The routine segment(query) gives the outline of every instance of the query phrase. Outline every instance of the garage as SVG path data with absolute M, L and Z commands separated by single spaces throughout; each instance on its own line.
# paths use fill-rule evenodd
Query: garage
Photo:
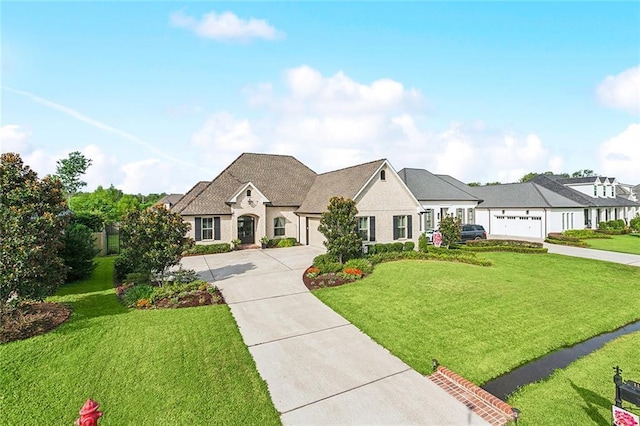
M 533 215 L 529 216 L 520 216 L 494 215 L 491 219 L 491 224 L 490 228 L 492 234 L 501 235 L 507 235 L 516 237 L 535 238 L 543 238 L 542 223 L 542 217 Z

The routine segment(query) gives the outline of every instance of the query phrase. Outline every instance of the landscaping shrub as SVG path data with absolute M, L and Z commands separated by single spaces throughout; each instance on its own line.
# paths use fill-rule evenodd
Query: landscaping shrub
M 277 247 L 283 248 L 281 247 L 291 247 L 295 246 L 297 242 L 296 238 L 283 238 L 278 242 Z
M 441 251 L 425 253 L 416 251 L 398 252 L 393 252 L 381 253 L 370 256 L 369 259 L 373 265 L 374 265 L 384 262 L 402 260 L 431 260 L 452 261 L 471 264 L 481 266 L 490 266 L 493 264 L 490 260 L 478 257 L 474 253 L 459 251 L 452 251 L 445 249 Z
M 144 285 L 137 285 L 127 288 L 122 295 L 122 299 L 125 305 L 129 307 L 134 307 L 138 301 L 142 299 L 151 300 L 154 293 L 155 288 L 152 286 L 142 284 Z
M 341 272 L 337 273 L 337 275 L 341 278 L 350 280 L 354 279 L 358 279 L 362 278 L 363 274 L 364 273 L 360 270 L 355 268 L 346 268 Z
M 375 245 L 375 252 L 378 253 L 384 253 L 387 251 L 387 247 L 386 244 L 379 243 Z
M 425 253 L 429 251 L 429 247 L 428 239 L 426 235 L 427 234 L 421 233 L 418 239 L 418 243 L 419 251 Z
M 568 242 L 573 242 L 577 243 L 581 242 L 579 238 L 566 235 L 565 235 L 561 233 L 549 233 L 548 235 L 548 239 L 561 241 Z
M 408 241 L 403 244 L 403 251 L 413 251 L 415 247 L 415 243 L 412 241 Z
M 388 248 L 387 251 L 400 252 L 404 251 L 403 250 L 403 243 L 399 242 L 394 242 L 396 243 L 392 243 L 388 244 Z
M 189 269 L 183 269 L 181 265 L 178 270 L 171 272 L 170 277 L 173 284 L 183 284 L 190 283 L 198 281 L 201 281 L 198 276 L 195 270 Z
M 205 244 L 195 245 L 191 248 L 182 253 L 184 256 L 197 255 L 213 254 L 231 252 L 231 245 L 228 243 L 218 243 L 216 244 Z
M 368 244 L 367 246 L 366 244 L 367 250 L 367 254 L 375 254 L 376 252 L 376 244 Z
M 115 277 L 118 282 L 122 282 L 129 273 L 137 272 L 136 260 L 131 256 L 127 250 L 122 250 L 120 254 L 114 263 L 114 273 Z
M 601 230 L 623 230 L 627 227 L 624 221 L 625 220 L 619 219 L 615 220 L 611 220 L 606 222 L 600 222 L 598 228 Z
M 627 234 L 630 232 L 626 229 L 599 229 L 595 232 L 600 233 L 606 235 L 622 235 Z
M 630 220 L 630 228 L 635 231 L 638 232 L 640 232 L 640 215 L 637 215 L 637 216 Z
M 542 248 L 543 244 L 538 242 L 534 242 L 517 240 L 492 239 L 490 240 L 471 240 L 466 242 L 461 248 L 478 247 L 493 247 L 500 246 L 513 247 L 536 248 Z
M 581 239 L 610 239 L 611 237 L 604 233 L 589 229 L 584 229 L 582 230 L 568 230 L 563 232 L 564 235 Z
M 145 273 L 134 272 L 132 273 L 127 274 L 123 281 L 126 284 L 140 285 L 141 284 L 150 284 L 151 280 L 149 274 Z
M 187 283 L 177 283 L 154 288 L 152 295 L 150 297 L 151 302 L 154 303 L 159 300 L 179 296 L 183 296 L 190 292 L 198 290 L 203 290 L 209 288 L 209 284 L 201 280 L 197 280 Z
M 68 269 L 67 272 L 66 282 L 70 282 L 90 277 L 95 267 L 94 258 L 99 251 L 94 245 L 94 239 L 92 231 L 90 228 L 80 223 L 70 223 L 65 229 L 62 239 L 63 245 L 60 255 Z
M 366 274 L 370 274 L 373 270 L 373 266 L 369 259 L 365 258 L 359 258 L 357 259 L 352 259 L 348 261 L 344 264 L 345 269 L 357 269 L 361 271 Z
M 327 253 L 315 257 L 312 265 L 316 267 L 320 270 L 320 274 L 341 272 L 344 266 L 339 262 L 335 256 Z
M 460 248 L 464 251 L 473 252 L 504 252 L 525 253 L 540 254 L 547 253 L 549 249 L 543 247 L 538 248 L 519 246 L 497 245 L 495 246 L 463 246 Z
M 104 228 L 104 221 L 100 215 L 94 213 L 84 212 L 77 212 L 79 213 L 74 213 L 70 220 L 70 223 L 82 224 L 88 227 L 93 232 L 101 232 Z

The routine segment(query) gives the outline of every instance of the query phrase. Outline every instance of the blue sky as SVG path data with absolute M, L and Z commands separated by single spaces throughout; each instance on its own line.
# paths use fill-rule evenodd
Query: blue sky
M 397 3 L 292 2 L 186 3 L 160 2 L 3 2 L 1 11 L 2 75 L 1 151 L 17 151 L 40 175 L 55 171 L 55 161 L 78 149 L 94 161 L 86 176 L 89 189 L 112 184 L 128 192 L 185 192 L 199 180 L 211 180 L 242 151 L 291 154 L 318 172 L 387 157 L 395 168 L 420 167 L 469 182 L 514 181 L 529 171 L 572 172 L 586 167 L 628 183 L 640 183 L 640 2 L 413 2 Z

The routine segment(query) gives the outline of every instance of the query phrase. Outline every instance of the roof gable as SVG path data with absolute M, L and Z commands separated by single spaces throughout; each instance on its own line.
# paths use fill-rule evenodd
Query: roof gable
M 460 187 L 437 175 L 435 175 L 424 169 L 404 168 L 398 174 L 409 189 L 418 200 L 449 201 L 479 201 L 478 197 L 464 190 Z

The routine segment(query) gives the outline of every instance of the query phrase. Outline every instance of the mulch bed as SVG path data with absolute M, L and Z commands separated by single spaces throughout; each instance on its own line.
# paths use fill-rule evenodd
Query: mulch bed
M 153 306 L 156 308 L 182 308 L 218 304 L 225 304 L 225 302 L 221 292 L 218 290 L 212 294 L 205 290 L 201 290 L 181 297 L 176 301 L 169 298 L 158 300 Z
M 315 278 L 308 278 L 306 269 L 302 276 L 302 280 L 305 285 L 309 290 L 313 290 L 321 288 L 331 287 L 335 287 L 350 283 L 356 280 L 350 279 L 345 279 L 334 274 L 333 273 L 323 274 Z
M 71 307 L 65 304 L 46 302 L 36 302 L 22 305 L 12 312 L 8 319 L 0 328 L 0 343 L 5 343 L 17 340 L 25 339 L 45 333 L 54 329 L 67 320 L 70 316 L 72 312 Z

